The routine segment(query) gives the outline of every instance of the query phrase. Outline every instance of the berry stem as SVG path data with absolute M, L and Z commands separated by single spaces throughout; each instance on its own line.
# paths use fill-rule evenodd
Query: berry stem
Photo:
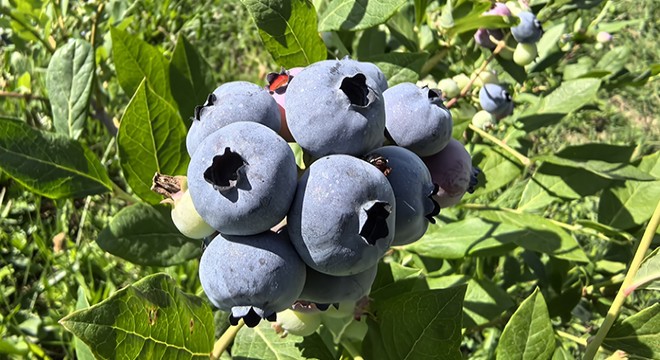
M 364 360 L 357 348 L 350 342 L 346 340 L 342 340 L 341 343 L 342 347 L 346 350 L 353 359 L 354 360 Z
M 527 167 L 531 164 L 531 160 L 516 150 L 512 148 L 501 140 L 470 123 L 468 126 L 469 128 L 485 138 L 499 146 L 508 152 L 516 158 L 523 166 Z
M 466 96 L 470 90 L 473 84 L 479 76 L 485 70 L 488 65 L 495 57 L 501 51 L 506 47 L 506 43 L 507 37 L 506 37 L 500 41 L 499 41 L 496 47 L 492 52 L 490 56 L 485 60 L 477 71 L 473 75 L 470 80 L 461 91 L 459 95 L 453 98 L 447 102 L 446 107 L 448 109 L 454 106 L 458 101 L 460 99 Z
M 649 222 L 646 228 L 643 236 L 638 246 L 625 278 L 602 324 L 594 338 L 588 344 L 583 359 L 590 360 L 594 358 L 597 353 L 609 330 L 618 316 L 620 310 L 631 291 L 629 287 L 633 282 L 635 276 L 651 244 L 660 223 L 660 201 L 659 201 Z
M 233 326 L 230 326 L 216 342 L 214 345 L 211 355 L 211 360 L 218 360 L 224 351 L 226 351 L 235 338 L 238 332 L 244 325 L 243 319 L 240 319 L 237 325 Z

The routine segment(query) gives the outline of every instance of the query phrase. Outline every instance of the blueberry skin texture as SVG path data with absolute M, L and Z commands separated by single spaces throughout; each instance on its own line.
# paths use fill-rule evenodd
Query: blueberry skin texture
M 431 197 L 435 192 L 435 186 L 428 168 L 416 154 L 404 148 L 396 146 L 386 146 L 374 150 L 367 155 L 376 154 L 385 157 L 391 170 L 387 176 L 394 192 L 397 207 L 394 239 L 391 245 L 399 246 L 411 243 L 421 238 L 426 231 L 429 224 L 439 212 L 439 206 Z
M 381 146 L 384 140 L 385 116 L 382 95 L 375 81 L 366 75 L 356 66 L 350 62 L 337 60 L 325 60 L 310 65 L 293 78 L 288 86 L 286 102 L 287 123 L 292 136 L 301 147 L 313 157 L 317 158 L 331 154 L 345 154 L 360 156 L 372 149 Z
M 514 104 L 510 95 L 506 88 L 497 84 L 486 84 L 479 90 L 479 99 L 482 109 L 487 111 L 492 114 L 498 119 L 500 119 L 511 114 L 512 113 Z
M 187 174 L 189 189 L 195 208 L 205 222 L 223 234 L 236 235 L 253 235 L 267 230 L 277 224 L 286 216 L 295 192 L 297 180 L 297 169 L 293 153 L 287 143 L 276 133 L 266 126 L 252 122 L 236 122 L 228 125 L 210 135 L 199 145 L 199 149 L 192 155 Z M 219 188 L 223 181 L 228 179 L 227 188 Z M 237 180 L 232 172 L 242 164 L 237 171 Z M 215 175 L 220 180 L 213 180 Z
M 370 62 L 363 62 L 355 60 L 349 58 L 345 58 L 340 61 L 347 62 L 353 64 L 359 68 L 366 76 L 372 78 L 376 83 L 381 93 L 388 89 L 389 87 L 386 77 L 380 68 L 376 65 Z
M 314 270 L 308 267 L 306 279 L 304 287 L 298 299 L 321 304 L 333 304 L 348 301 L 356 301 L 369 293 L 377 273 L 378 264 L 364 271 L 353 275 L 345 276 L 334 276 L 321 273 Z
M 378 263 L 391 244 L 395 231 L 395 199 L 393 191 L 386 177 L 374 166 L 360 159 L 351 156 L 338 154 L 326 156 L 315 161 L 305 172 L 299 182 L 295 197 L 287 218 L 291 241 L 305 263 L 315 270 L 329 275 L 342 276 L 352 275 L 365 271 Z M 374 220 L 377 226 L 370 228 L 373 232 L 364 234 L 363 230 L 369 230 L 370 220 Z M 385 217 L 379 218 L 379 213 Z
M 260 123 L 270 128 L 276 132 L 280 132 L 281 120 L 279 108 L 276 102 L 264 88 L 252 83 L 244 81 L 234 81 L 219 86 L 206 100 L 205 104 L 196 107 L 193 121 L 186 138 L 186 145 L 188 153 L 192 156 L 199 145 L 205 138 L 217 130 L 233 122 L 246 121 Z
M 208 246 L 202 255 L 199 266 L 199 276 L 201 285 L 212 304 L 223 311 L 231 312 L 233 318 L 237 319 L 246 316 L 252 311 L 262 318 L 266 318 L 291 306 L 299 296 L 304 286 L 306 277 L 306 267 L 289 241 L 286 231 L 278 233 L 268 231 L 255 235 L 247 236 L 217 235 Z
M 523 11 L 518 14 L 520 21 L 519 25 L 511 28 L 511 32 L 515 40 L 520 43 L 535 43 L 539 41 L 543 34 L 543 30 L 540 23 L 536 17 L 533 13 L 527 11 Z
M 401 83 L 389 88 L 383 94 L 385 102 L 386 120 L 386 127 L 389 134 L 396 145 L 404 147 L 414 152 L 420 156 L 429 156 L 438 152 L 444 148 L 451 138 L 453 122 L 451 114 L 448 109 L 444 106 L 439 92 L 425 87 L 421 88 L 412 83 Z
M 471 187 L 475 185 L 475 173 L 473 169 L 471 156 L 460 142 L 452 138 L 449 144 L 439 153 L 422 159 L 428 168 L 433 180 L 439 187 L 437 192 L 432 196 L 442 208 L 450 207 L 460 202 L 465 193 L 472 190 Z

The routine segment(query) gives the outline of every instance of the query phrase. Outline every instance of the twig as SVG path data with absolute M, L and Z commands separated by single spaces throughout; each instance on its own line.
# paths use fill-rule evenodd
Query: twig
M 244 325 L 242 318 L 236 326 L 230 326 L 216 342 L 214 345 L 211 355 L 211 360 L 218 360 L 224 351 L 226 351 L 230 344 L 232 343 L 238 332 Z
M 490 56 L 483 62 L 479 69 L 475 72 L 470 80 L 461 91 L 459 95 L 453 98 L 447 102 L 446 106 L 448 109 L 454 106 L 459 100 L 467 95 L 471 88 L 473 84 L 479 76 L 486 68 L 499 52 L 506 48 L 506 37 L 498 42 L 497 46 L 492 52 Z
M 508 152 L 512 155 L 521 163 L 526 167 L 530 166 L 532 162 L 530 159 L 508 145 L 501 140 L 490 134 L 484 131 L 478 127 L 470 123 L 468 126 L 469 128 L 485 138 L 499 146 Z
M 0 91 L 0 97 L 15 98 L 25 99 L 27 101 L 33 100 L 49 102 L 48 98 L 42 96 L 34 95 L 31 93 L 18 93 L 12 92 Z
M 649 222 L 646 228 L 643 236 L 636 251 L 625 278 L 602 324 L 594 338 L 588 344 L 583 359 L 590 360 L 594 358 L 612 325 L 618 316 L 620 310 L 629 294 L 633 291 L 630 287 L 641 264 L 651 244 L 660 223 L 660 201 L 659 201 Z

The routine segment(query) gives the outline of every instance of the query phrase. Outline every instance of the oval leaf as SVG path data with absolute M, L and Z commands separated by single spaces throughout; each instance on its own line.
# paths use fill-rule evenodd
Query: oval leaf
M 166 274 L 156 274 L 144 278 L 134 284 L 120 290 L 102 302 L 89 308 L 72 313 L 59 321 L 65 328 L 80 338 L 89 346 L 96 357 L 100 359 L 208 359 L 213 346 L 214 336 L 213 316 L 210 308 L 201 298 L 184 293 L 176 287 L 176 282 Z
M 409 292 L 372 304 L 372 308 L 377 316 L 377 320 L 368 319 L 369 330 L 362 347 L 367 359 L 414 359 L 418 360 L 431 359 L 462 359 L 460 350 L 462 321 L 463 313 L 462 307 L 466 289 L 466 285 L 460 285 L 452 288 Z
M 365 0 L 336 0 L 331 2 L 320 17 L 319 26 L 319 31 L 330 31 L 343 30 L 354 31 L 367 29 L 385 23 L 407 0 L 385 0 L 376 2 Z
M 636 357 L 651 359 L 657 359 L 660 354 L 660 303 L 656 303 L 634 315 L 627 318 L 621 322 L 616 324 L 611 328 L 603 342 L 603 346 L 613 351 L 618 350 L 624 351 L 628 354 Z
M 317 30 L 317 14 L 313 4 L 307 0 L 240 0 L 247 8 L 258 27 L 260 36 L 267 49 L 277 63 L 286 68 L 305 66 L 327 58 L 327 49 Z
M 660 248 L 656 248 L 653 252 L 646 257 L 638 270 L 628 291 L 636 289 L 660 290 Z
M 95 64 L 93 47 L 87 42 L 80 39 L 73 39 L 55 52 L 49 63 L 46 78 L 46 84 L 52 109 L 54 126 L 57 132 L 65 134 L 74 139 L 78 138 L 82 132 L 87 115 L 88 110 Z
M 424 64 L 429 57 L 429 53 L 410 53 L 393 52 L 367 57 L 359 60 L 373 63 L 381 69 L 388 80 L 388 84 L 390 87 L 403 82 L 415 82 L 419 79 L 420 73 Z
M 122 169 L 127 182 L 133 191 L 142 199 L 153 204 L 160 202 L 163 197 L 150 190 L 155 172 L 171 175 L 182 175 L 186 173 L 189 160 L 185 146 L 186 128 L 177 110 L 148 86 L 146 81 L 143 81 L 132 98 L 122 118 L 117 137 L 118 151 Z
M 514 313 L 504 329 L 497 348 L 496 356 L 496 360 L 518 359 L 541 360 L 552 358 L 555 348 L 554 332 L 545 301 L 543 296 L 537 288 L 528 298 L 524 300 L 516 312 Z
M 232 359 L 285 360 L 310 359 L 326 360 L 330 360 L 335 358 L 327 348 L 318 334 L 313 334 L 303 338 L 303 337 L 290 334 L 283 338 L 272 329 L 270 323 L 263 321 L 255 328 L 243 327 L 238 333 L 231 349 Z
M 154 207 L 143 203 L 138 203 L 120 210 L 113 218 L 110 223 L 99 235 L 97 242 L 100 247 L 109 253 L 139 265 L 166 266 L 176 265 L 200 256 L 202 243 L 200 240 L 190 239 L 181 234 L 172 222 L 169 207 L 160 205 Z
M 168 102 L 173 103 L 170 88 L 170 84 L 168 66 L 168 62 L 162 53 L 155 47 L 147 43 L 139 38 L 119 29 L 111 27 L 112 51 L 118 81 L 125 93 L 130 95 L 135 93 L 145 77 L 149 85 L 155 92 L 165 98 Z
M 31 191 L 40 195 L 55 199 L 75 197 L 81 197 L 108 192 L 112 189 L 112 184 L 107 174 L 106 170 L 94 154 L 82 144 L 63 135 L 44 132 L 34 129 L 22 121 L 7 119 L 0 119 L 0 168 L 17 181 Z
M 602 80 L 590 78 L 585 78 L 562 82 L 560 86 L 554 90 L 541 101 L 540 108 L 535 111 L 539 114 L 546 113 L 562 113 L 567 114 L 578 109 L 596 99 L 597 93 Z

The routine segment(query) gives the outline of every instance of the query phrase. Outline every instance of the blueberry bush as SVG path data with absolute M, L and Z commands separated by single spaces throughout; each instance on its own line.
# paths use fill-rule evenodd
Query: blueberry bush
M 654 2 L 543 0 L 497 2 L 488 0 L 367 0 L 87 1 L 0 1 L 0 224 L 0 359 L 401 359 L 660 359 L 660 137 L 657 58 L 660 6 Z

